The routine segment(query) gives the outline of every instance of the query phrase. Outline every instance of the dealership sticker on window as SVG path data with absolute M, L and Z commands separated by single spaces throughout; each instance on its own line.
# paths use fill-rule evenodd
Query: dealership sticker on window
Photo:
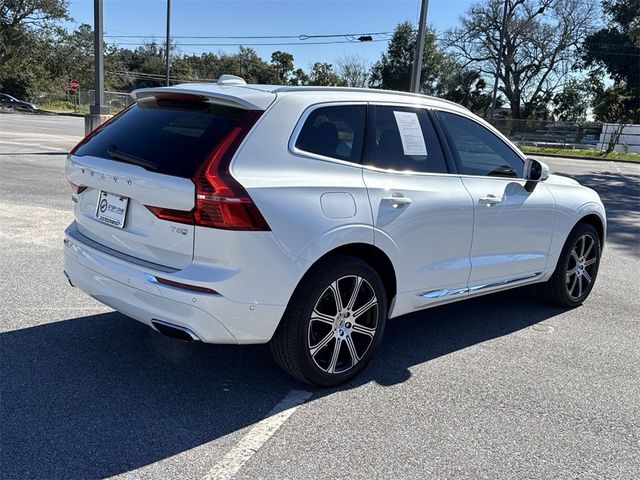
M 402 143 L 404 155 L 411 156 L 427 156 L 427 151 L 423 134 L 418 117 L 416 112 L 406 112 L 394 111 L 394 112 Z

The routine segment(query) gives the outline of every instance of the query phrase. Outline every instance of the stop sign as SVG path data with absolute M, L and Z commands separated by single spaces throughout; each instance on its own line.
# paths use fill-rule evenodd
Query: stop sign
M 71 90 L 75 91 L 79 90 L 79 84 L 77 80 L 74 79 L 70 81 L 70 86 Z

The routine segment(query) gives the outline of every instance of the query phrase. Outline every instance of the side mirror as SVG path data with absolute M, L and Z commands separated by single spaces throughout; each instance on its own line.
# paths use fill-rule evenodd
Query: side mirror
M 544 181 L 549 178 L 549 167 L 544 163 L 527 157 L 524 167 L 524 178 L 526 181 L 524 188 L 529 193 L 533 192 L 538 182 Z
M 525 160 L 524 171 L 524 179 L 530 182 L 538 182 L 547 180 L 549 177 L 549 167 L 544 163 L 534 159 L 529 158 Z

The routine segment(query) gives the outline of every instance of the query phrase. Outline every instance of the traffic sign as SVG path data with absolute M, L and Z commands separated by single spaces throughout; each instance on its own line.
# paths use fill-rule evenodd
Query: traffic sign
M 77 80 L 74 79 L 70 81 L 70 86 L 71 90 L 76 91 L 80 90 L 79 89 L 79 84 Z

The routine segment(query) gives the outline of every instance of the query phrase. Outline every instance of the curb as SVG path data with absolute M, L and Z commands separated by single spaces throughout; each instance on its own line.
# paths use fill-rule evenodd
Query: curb
M 528 152 L 523 152 L 526 156 L 530 155 L 535 156 L 570 159 L 575 160 L 603 161 L 625 163 L 640 165 L 640 161 L 629 160 L 625 159 L 610 159 L 605 157 L 583 156 L 573 156 L 561 154 L 546 153 Z
M 45 111 L 44 110 L 42 111 L 48 113 L 46 114 L 51 114 L 61 116 L 66 116 L 84 118 L 85 114 L 80 113 L 68 112 Z

